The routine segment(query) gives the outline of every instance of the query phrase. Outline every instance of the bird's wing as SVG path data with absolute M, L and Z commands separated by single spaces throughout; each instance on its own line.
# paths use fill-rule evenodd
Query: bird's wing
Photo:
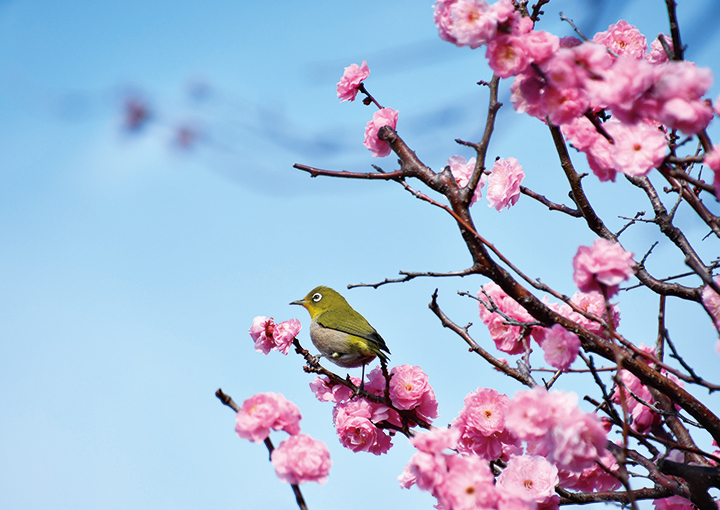
M 380 335 L 360 314 L 355 315 L 345 312 L 327 311 L 317 318 L 317 322 L 323 327 L 339 331 L 363 338 L 375 344 L 380 349 L 390 353 L 384 340 Z M 333 327 L 328 324 L 335 324 Z

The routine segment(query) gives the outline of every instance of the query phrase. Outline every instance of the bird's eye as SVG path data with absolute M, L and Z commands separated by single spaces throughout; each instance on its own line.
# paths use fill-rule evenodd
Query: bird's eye
M 318 293 L 315 293 L 312 297 L 312 301 L 317 303 L 318 302 L 322 299 L 322 294 Z

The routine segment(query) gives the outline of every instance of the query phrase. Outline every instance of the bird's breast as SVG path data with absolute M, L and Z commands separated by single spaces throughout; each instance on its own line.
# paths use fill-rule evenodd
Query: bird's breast
M 360 366 L 368 363 L 374 359 L 375 355 L 371 350 L 363 347 L 366 340 L 340 331 L 324 327 L 314 321 L 310 324 L 310 336 L 313 343 L 318 350 L 327 358 L 334 363 L 345 368 L 351 368 Z

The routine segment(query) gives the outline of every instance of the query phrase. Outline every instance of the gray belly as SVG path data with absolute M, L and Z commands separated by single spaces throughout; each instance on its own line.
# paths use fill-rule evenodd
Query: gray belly
M 335 364 L 344 368 L 349 368 L 358 367 L 368 363 L 375 358 L 374 354 L 370 355 L 360 352 L 358 346 L 350 340 L 351 336 L 346 333 L 322 327 L 315 322 L 312 322 L 310 328 L 310 336 L 313 343 L 323 356 Z

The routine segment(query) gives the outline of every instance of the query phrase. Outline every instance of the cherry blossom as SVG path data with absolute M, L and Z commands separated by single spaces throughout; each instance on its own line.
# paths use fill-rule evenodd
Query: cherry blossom
M 544 358 L 547 363 L 560 370 L 567 370 L 574 361 L 578 354 L 581 346 L 578 336 L 567 330 L 560 324 L 555 324 L 549 328 L 540 328 L 534 337 L 538 342 L 544 352 Z
M 332 402 L 336 403 L 350 399 L 354 395 L 351 389 L 344 385 L 331 382 L 329 378 L 317 376 L 310 384 L 310 387 L 317 399 L 323 402 Z M 359 378 L 354 377 L 350 380 L 357 386 L 359 386 L 361 382 Z
M 620 20 L 617 24 L 610 25 L 606 31 L 597 33 L 593 38 L 593 42 L 604 45 L 616 55 L 626 55 L 639 60 L 644 58 L 647 51 L 647 40 L 643 34 L 633 25 L 624 20 Z
M 322 441 L 316 440 L 305 434 L 290 436 L 271 452 L 271 460 L 277 475 L 284 482 L 296 485 L 310 481 L 323 484 L 327 481 L 332 462 L 328 448 Z
M 278 324 L 274 324 L 274 319 L 263 316 L 259 316 L 254 318 L 251 326 L 249 330 L 249 334 L 255 343 L 255 350 L 264 354 L 268 354 L 272 350 L 277 350 L 287 355 L 290 346 L 301 329 L 301 322 L 297 319 L 291 319 Z
M 459 187 L 464 187 L 468 184 L 476 166 L 476 158 L 472 157 L 467 162 L 464 157 L 455 155 L 448 158 L 447 163 Z M 482 196 L 482 188 L 486 185 L 487 179 L 487 175 L 483 174 L 480 179 L 471 200 L 470 205 L 475 204 Z
M 488 328 L 491 337 L 498 349 L 509 354 L 519 354 L 525 352 L 527 345 L 527 341 L 523 334 L 523 327 L 519 326 L 506 324 L 506 319 L 499 313 L 488 310 L 484 303 L 492 307 L 493 303 L 505 316 L 523 323 L 534 323 L 533 317 L 513 299 L 506 294 L 497 284 L 491 283 L 483 286 L 483 290 L 478 293 L 478 297 L 482 302 L 479 306 L 479 314 L 482 321 Z
M 720 146 L 715 146 L 712 151 L 706 154 L 704 158 L 704 162 L 714 173 L 714 180 L 713 184 L 715 188 L 715 194 L 717 199 L 720 200 Z
M 359 90 L 358 88 L 361 82 L 363 82 L 369 76 L 370 72 L 366 61 L 363 61 L 361 65 L 353 64 L 345 68 L 343 75 L 337 85 L 337 95 L 341 102 L 348 100 L 350 101 L 354 101 Z
M 499 495 L 494 483 L 494 478 L 487 463 L 476 457 L 464 457 L 457 455 L 452 455 L 447 458 L 448 472 L 442 484 L 436 486 L 434 492 L 441 507 L 450 510 L 470 510 L 480 508 L 492 508 L 496 505 Z
M 513 205 L 518 201 L 520 194 L 520 186 L 525 176 L 525 172 L 515 157 L 509 157 L 506 159 L 497 159 L 494 164 L 488 177 L 487 194 L 487 198 L 489 202 L 489 207 L 493 207 L 498 211 Z
M 269 435 L 271 429 L 285 431 L 292 435 L 298 434 L 300 430 L 300 424 L 301 414 L 299 408 L 294 404 L 285 399 L 284 395 L 268 392 L 255 395 L 244 401 L 236 417 L 235 431 L 242 438 L 257 442 L 265 440 Z
M 386 453 L 392 445 L 390 436 L 382 430 L 378 428 L 375 424 L 386 419 L 389 408 L 368 401 L 363 399 L 339 403 L 335 407 L 333 413 L 333 419 L 340 442 L 347 448 L 354 452 L 365 451 L 378 455 Z
M 602 238 L 594 240 L 592 247 L 580 246 L 573 260 L 573 267 L 574 271 L 573 278 L 579 289 L 584 292 L 588 292 L 605 288 L 608 297 L 616 295 L 619 283 L 628 279 L 634 274 L 633 252 L 625 251 L 620 244 Z
M 460 434 L 457 446 L 458 452 L 471 453 L 488 460 L 495 460 L 501 458 L 507 453 L 514 453 L 519 444 L 518 439 L 512 434 L 506 431 L 504 426 L 509 400 L 507 395 L 499 394 L 496 390 L 482 387 L 466 396 L 464 401 L 465 405 L 459 414 L 452 422 L 452 428 L 457 430 Z
M 398 119 L 398 112 L 391 108 L 384 108 L 373 113 L 373 119 L 366 124 L 364 146 L 372 152 L 374 157 L 385 157 L 391 153 L 391 149 L 388 143 L 378 138 L 379 129 L 385 126 L 389 126 L 395 130 Z
M 692 510 L 696 508 L 693 503 L 689 500 L 677 495 L 675 495 L 670 497 L 653 500 L 653 505 L 656 510 Z
M 553 465 L 544 457 L 531 455 L 525 455 L 510 459 L 506 467 L 497 478 L 497 488 L 519 497 L 542 504 L 546 503 L 555 495 L 554 488 L 559 480 L 557 467 Z

